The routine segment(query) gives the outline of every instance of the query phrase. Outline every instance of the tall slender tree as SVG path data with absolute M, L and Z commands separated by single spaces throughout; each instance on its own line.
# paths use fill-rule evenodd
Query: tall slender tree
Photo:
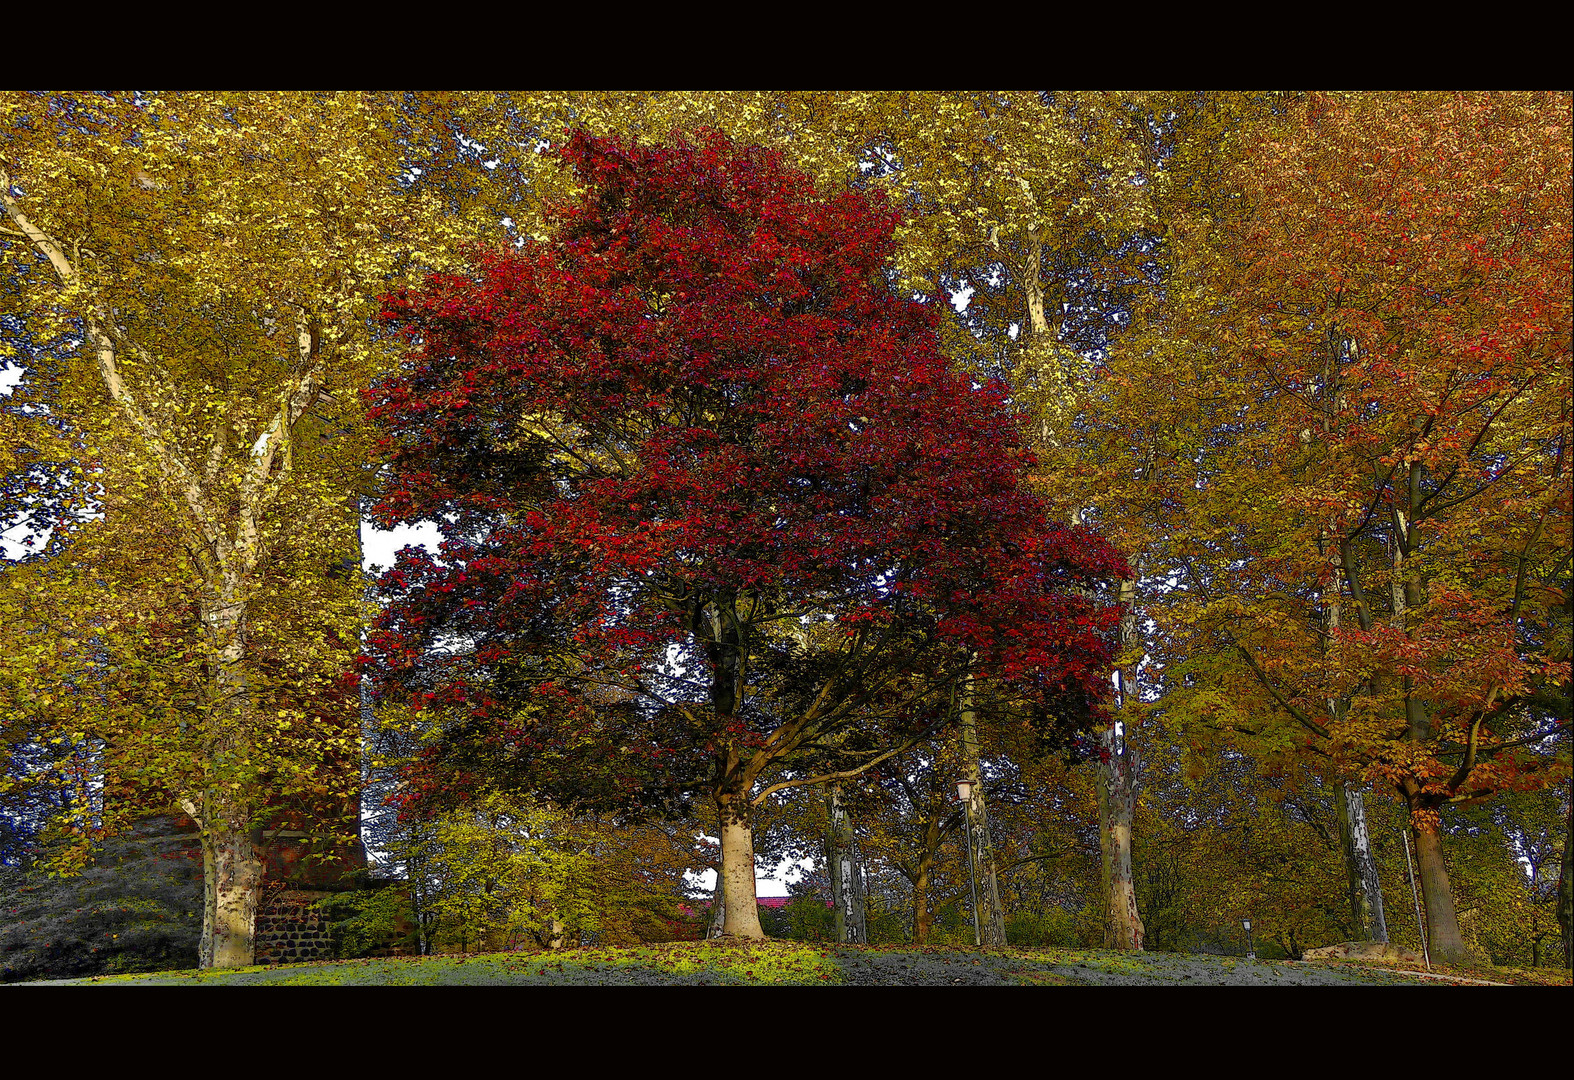
M 412 190 L 403 157 L 418 144 L 402 100 L 357 95 L 7 94 L 0 102 L 0 260 L 17 308 L 7 338 L 30 372 L 55 384 L 49 406 L 79 448 L 72 478 L 79 486 L 108 485 L 109 528 L 131 521 L 118 508 L 141 505 L 157 527 L 161 576 L 186 659 L 201 666 L 189 707 L 172 727 L 181 739 L 138 767 L 201 825 L 208 886 L 202 960 L 217 967 L 250 964 L 262 867 L 256 838 L 270 799 L 313 771 L 301 761 L 354 758 L 356 721 L 317 726 L 310 706 L 270 689 L 274 677 L 316 684 L 343 667 L 355 631 L 297 639 L 283 667 L 268 671 L 269 605 L 292 607 L 307 625 L 329 601 L 303 587 L 282 605 L 280 591 L 304 564 L 324 570 L 356 554 L 342 527 L 323 527 L 324 518 L 354 521 L 346 496 L 369 454 L 352 435 L 362 407 L 355 393 L 382 361 L 368 324 L 374 297 L 421 252 L 453 235 L 442 199 Z M 93 633 L 113 636 L 117 623 L 107 611 Z M 69 648 L 47 630 L 31 644 Z M 296 733 L 289 754 L 278 753 L 280 732 Z M 82 687 L 81 669 L 63 676 Z

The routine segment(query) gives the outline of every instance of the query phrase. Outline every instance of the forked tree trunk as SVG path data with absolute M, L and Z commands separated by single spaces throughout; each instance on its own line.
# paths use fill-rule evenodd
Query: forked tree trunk
M 203 742 L 204 790 L 179 800 L 203 832 L 205 879 L 204 930 L 199 955 L 204 966 L 245 966 L 253 963 L 255 915 L 262 882 L 262 865 L 251 836 L 252 814 L 260 802 L 247 750 L 255 713 L 245 675 L 248 663 L 244 634 L 247 592 L 263 556 L 264 515 L 290 474 L 294 428 L 318 393 L 326 368 L 318 330 L 305 320 L 295 327 L 301 367 L 280 385 L 279 408 L 248 450 L 237 487 L 211 486 L 231 457 L 233 431 L 227 421 L 218 425 L 205 458 L 187 456 L 179 430 L 148 411 L 122 365 L 123 327 L 116 326 L 114 309 L 96 294 L 65 246 L 33 223 L 12 194 L 11 174 L 0 166 L 0 207 L 36 250 L 48 259 L 67 294 L 78 293 L 83 328 L 108 397 L 126 423 L 135 449 L 153 475 L 201 580 L 200 616 L 213 650 L 214 706 Z
M 999 894 L 997 872 L 984 789 L 981 779 L 980 752 L 975 713 L 972 707 L 973 680 L 970 675 L 965 681 L 962 695 L 960 716 L 963 763 L 967 776 L 973 780 L 967 805 L 965 827 L 969 829 L 977 888 L 978 922 L 981 945 L 987 948 L 997 948 L 1006 946 L 1005 921 Z
M 832 883 L 835 940 L 840 942 L 867 944 L 867 928 L 861 868 L 856 851 L 852 822 L 842 801 L 841 786 L 833 781 L 826 785 L 827 835 L 826 841 L 827 867 Z
M 1428 945 L 1432 959 L 1464 964 L 1470 960 L 1458 925 L 1439 832 L 1431 821 L 1417 818 L 1419 812 L 1436 808 L 1425 804 L 1415 780 L 1406 779 L 1403 788 L 1416 847 L 1416 859 L 1426 917 Z M 1408 559 L 1413 543 L 1413 516 L 1395 511 L 1394 571 L 1391 590 L 1393 610 L 1391 625 L 1413 638 L 1409 612 L 1423 610 L 1427 601 L 1421 582 Z M 1404 674 L 1401 681 L 1408 738 L 1418 746 L 1425 744 L 1432 734 L 1431 716 L 1411 674 Z M 1418 466 L 1412 464 L 1410 474 L 1412 497 L 1417 485 Z
M 1354 784 L 1344 783 L 1335 793 L 1334 797 L 1347 876 L 1347 891 L 1354 932 L 1358 940 L 1388 944 L 1389 939 L 1384 910 L 1380 881 L 1372 851 L 1361 792 Z
M 730 937 L 761 940 L 766 938 L 759 920 L 756 894 L 750 809 L 746 795 L 728 792 L 717 796 L 722 861 L 721 872 L 725 879 L 725 934 Z

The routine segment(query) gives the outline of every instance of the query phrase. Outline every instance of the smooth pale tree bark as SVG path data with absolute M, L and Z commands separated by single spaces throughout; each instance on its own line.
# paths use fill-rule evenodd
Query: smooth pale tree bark
M 852 822 L 843 802 L 841 785 L 833 781 L 826 785 L 827 834 L 826 838 L 827 866 L 832 882 L 835 939 L 840 942 L 867 944 L 867 928 L 862 871 L 856 848 Z
M 751 805 L 746 793 L 722 792 L 717 799 L 720 833 L 722 863 L 720 873 L 725 879 L 724 891 L 725 935 L 759 940 L 765 937 L 759 918 L 756 892 Z
M 1362 792 L 1354 784 L 1344 783 L 1334 796 L 1347 875 L 1347 892 L 1354 930 L 1359 940 L 1384 943 L 1389 941 L 1380 883 L 1367 827 Z
M 1031 220 L 1024 229 L 1028 246 L 1022 264 L 1018 268 L 1023 283 L 1027 314 L 1023 336 L 1032 378 L 1035 383 L 1033 394 L 1038 411 L 1039 436 L 1050 446 L 1059 446 L 1058 434 L 1065 424 L 1072 397 L 1071 380 L 1056 349 L 1062 316 L 1052 324 L 1046 306 L 1046 291 L 1042 276 L 1042 265 L 1046 233 L 1039 223 Z M 990 239 L 997 254 L 1006 255 L 995 233 Z M 1072 525 L 1078 524 L 1074 510 Z
M 1347 877 L 1347 896 L 1351 912 L 1353 929 L 1359 940 L 1383 943 L 1389 942 L 1380 883 L 1365 817 L 1363 797 L 1359 787 L 1345 781 L 1333 795 Z M 1325 645 L 1340 628 L 1342 608 L 1336 583 L 1332 596 L 1324 602 Z M 1331 697 L 1327 703 L 1330 720 L 1338 720 L 1340 703 Z M 1337 584 L 1340 557 L 1337 551 L 1331 551 L 1329 558 Z M 1320 539 L 1321 550 L 1330 551 L 1327 532 Z
M 726 932 L 725 877 L 722 871 L 722 866 L 718 862 L 716 882 L 714 886 L 706 937 L 714 939 L 720 937 Z
M 1136 901 L 1132 868 L 1132 826 L 1135 805 L 1134 756 L 1115 726 L 1111 726 L 1099 735 L 1100 749 L 1109 759 L 1100 763 L 1098 792 L 1103 893 L 1106 906 L 1106 948 L 1141 951 L 1144 947 L 1145 932 Z
M 1133 822 L 1135 809 L 1136 759 L 1119 722 L 1113 722 L 1099 734 L 1100 755 L 1098 797 L 1103 897 L 1106 909 L 1106 948 L 1141 951 L 1144 947 L 1145 932 L 1136 901 L 1132 865 Z M 1135 581 L 1122 581 L 1119 596 L 1124 610 L 1121 625 L 1122 652 L 1129 652 L 1136 642 Z M 1134 661 L 1117 670 L 1120 705 L 1137 699 Z
M 973 702 L 973 680 L 969 675 L 964 681 L 960 698 L 960 730 L 964 772 L 973 782 L 968 799 L 966 825 L 971 835 L 971 851 L 977 883 L 978 922 L 981 942 L 984 947 L 997 948 L 1006 946 L 1004 915 L 999 895 L 995 855 L 990 832 L 986 798 L 981 778 L 979 741 Z

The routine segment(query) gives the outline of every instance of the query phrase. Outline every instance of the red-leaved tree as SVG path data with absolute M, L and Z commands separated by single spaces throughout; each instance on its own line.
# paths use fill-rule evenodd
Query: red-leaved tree
M 445 536 L 438 559 L 408 548 L 378 586 L 387 605 L 367 648 L 379 695 L 419 709 L 442 735 L 409 778 L 406 799 L 442 799 L 490 782 L 527 787 L 572 805 L 647 808 L 705 796 L 719 811 L 727 932 L 758 938 L 750 812 L 776 789 L 855 775 L 933 733 L 953 717 L 960 680 L 975 675 L 992 705 L 1056 733 L 1079 724 L 1105 692 L 1114 619 L 1105 583 L 1128 572 L 1118 553 L 1091 533 L 1052 526 L 1021 478 L 1030 462 L 999 386 L 978 387 L 939 353 L 931 308 L 893 295 L 886 273 L 897 215 L 859 192 L 822 195 L 772 153 L 721 139 L 651 149 L 578 134 L 563 151 L 583 194 L 555 212 L 553 237 L 482 257 L 471 277 L 440 277 L 387 301 L 387 317 L 412 343 L 408 367 L 370 392 L 392 466 L 380 523 L 437 520 Z

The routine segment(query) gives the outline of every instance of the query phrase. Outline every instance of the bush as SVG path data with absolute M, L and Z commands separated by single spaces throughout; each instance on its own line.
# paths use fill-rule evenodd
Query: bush
M 1082 946 L 1083 940 L 1074 914 L 1060 907 L 1053 907 L 1046 910 L 1019 912 L 1006 917 L 1006 937 L 1009 945 L 1072 948 Z
M 407 887 L 400 882 L 386 882 L 367 888 L 330 896 L 318 902 L 317 907 L 324 914 L 336 957 L 343 959 L 418 953 L 419 941 L 414 912 Z
M 39 871 L 0 874 L 0 981 L 83 977 L 113 973 L 192 968 L 197 964 L 201 928 L 202 872 L 200 863 L 191 858 L 182 838 L 170 835 L 167 819 L 155 819 L 136 824 L 129 834 L 98 846 L 88 867 L 74 878 L 49 878 Z
M 777 912 L 773 913 L 783 925 L 778 929 L 768 929 L 766 933 L 800 941 L 831 941 L 834 937 L 835 920 L 833 910 L 817 895 L 801 895 L 794 898 Z

